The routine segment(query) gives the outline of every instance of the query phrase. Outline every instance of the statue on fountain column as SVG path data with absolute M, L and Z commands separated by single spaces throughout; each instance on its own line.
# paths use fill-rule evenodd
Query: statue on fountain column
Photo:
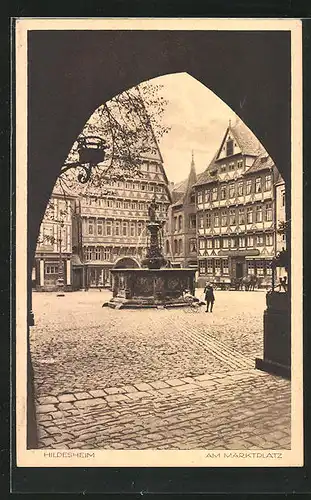
M 149 221 L 151 222 L 155 222 L 156 220 L 156 211 L 158 207 L 158 205 L 156 202 L 155 196 L 154 196 L 148 208 Z

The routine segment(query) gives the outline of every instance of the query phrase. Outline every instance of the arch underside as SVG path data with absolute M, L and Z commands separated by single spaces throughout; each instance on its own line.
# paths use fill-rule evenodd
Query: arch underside
M 144 31 L 65 31 L 29 31 L 28 110 L 28 217 L 29 267 L 34 255 L 38 230 L 49 198 L 61 168 L 73 143 L 91 114 L 99 105 L 125 90 L 141 82 L 169 73 L 186 72 L 206 86 L 231 107 L 255 134 L 272 157 L 286 182 L 290 181 L 290 33 L 286 32 Z

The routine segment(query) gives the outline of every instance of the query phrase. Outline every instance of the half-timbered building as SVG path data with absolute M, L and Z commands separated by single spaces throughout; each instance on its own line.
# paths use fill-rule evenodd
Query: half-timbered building
M 248 275 L 256 275 L 261 285 L 268 287 L 271 283 L 271 261 L 276 252 L 276 231 L 275 186 L 281 177 L 272 159 L 254 135 L 242 122 L 238 121 L 233 127 L 230 122 L 220 146 L 213 159 L 195 186 L 196 192 L 199 279 L 199 287 L 207 281 L 228 283 L 234 279 L 238 279 Z

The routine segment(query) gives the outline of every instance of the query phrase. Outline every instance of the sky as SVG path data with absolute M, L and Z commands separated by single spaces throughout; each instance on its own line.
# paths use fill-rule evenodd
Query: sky
M 206 168 L 219 147 L 222 140 L 230 119 L 234 125 L 237 116 L 225 103 L 206 87 L 187 73 L 178 73 L 159 77 L 150 81 L 151 83 L 164 85 L 161 93 L 168 103 L 163 115 L 163 125 L 171 126 L 171 130 L 160 140 L 159 145 L 164 161 L 164 165 L 168 179 L 176 183 L 182 181 L 189 175 L 192 151 L 193 150 L 197 174 L 201 172 Z

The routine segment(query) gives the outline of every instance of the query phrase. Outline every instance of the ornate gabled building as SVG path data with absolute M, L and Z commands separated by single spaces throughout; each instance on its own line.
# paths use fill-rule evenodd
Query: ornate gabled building
M 198 251 L 199 275 L 199 286 L 203 286 L 207 279 L 211 281 L 230 282 L 230 280 L 253 274 L 257 276 L 263 286 L 269 286 L 271 282 L 271 261 L 276 252 L 276 225 L 275 186 L 280 179 L 280 175 L 273 161 L 254 135 L 240 120 L 233 127 L 230 122 L 221 144 L 212 161 L 196 184 Z
M 77 236 L 74 242 L 76 253 L 74 258 L 75 284 L 76 288 L 105 287 L 111 285 L 110 270 L 114 267 L 138 267 L 144 256 L 147 243 L 146 221 L 148 220 L 148 206 L 154 196 L 159 207 L 159 216 L 163 221 L 166 219 L 168 207 L 171 202 L 171 197 L 160 151 L 157 146 L 141 159 L 140 176 L 131 180 L 123 180 L 113 181 L 108 178 L 106 180 L 106 187 L 112 194 L 100 198 L 96 192 L 80 198 L 77 209 L 79 222 L 76 227 Z
M 194 186 L 197 181 L 197 177 L 193 154 L 192 158 L 189 176 L 187 180 L 174 187 L 172 191 L 172 198 L 173 202 L 169 209 L 167 223 L 165 227 L 165 245 L 164 249 L 166 258 L 170 261 L 172 266 L 179 267 L 186 267 L 197 266 L 197 246 L 196 223 L 196 212 L 195 193 Z

